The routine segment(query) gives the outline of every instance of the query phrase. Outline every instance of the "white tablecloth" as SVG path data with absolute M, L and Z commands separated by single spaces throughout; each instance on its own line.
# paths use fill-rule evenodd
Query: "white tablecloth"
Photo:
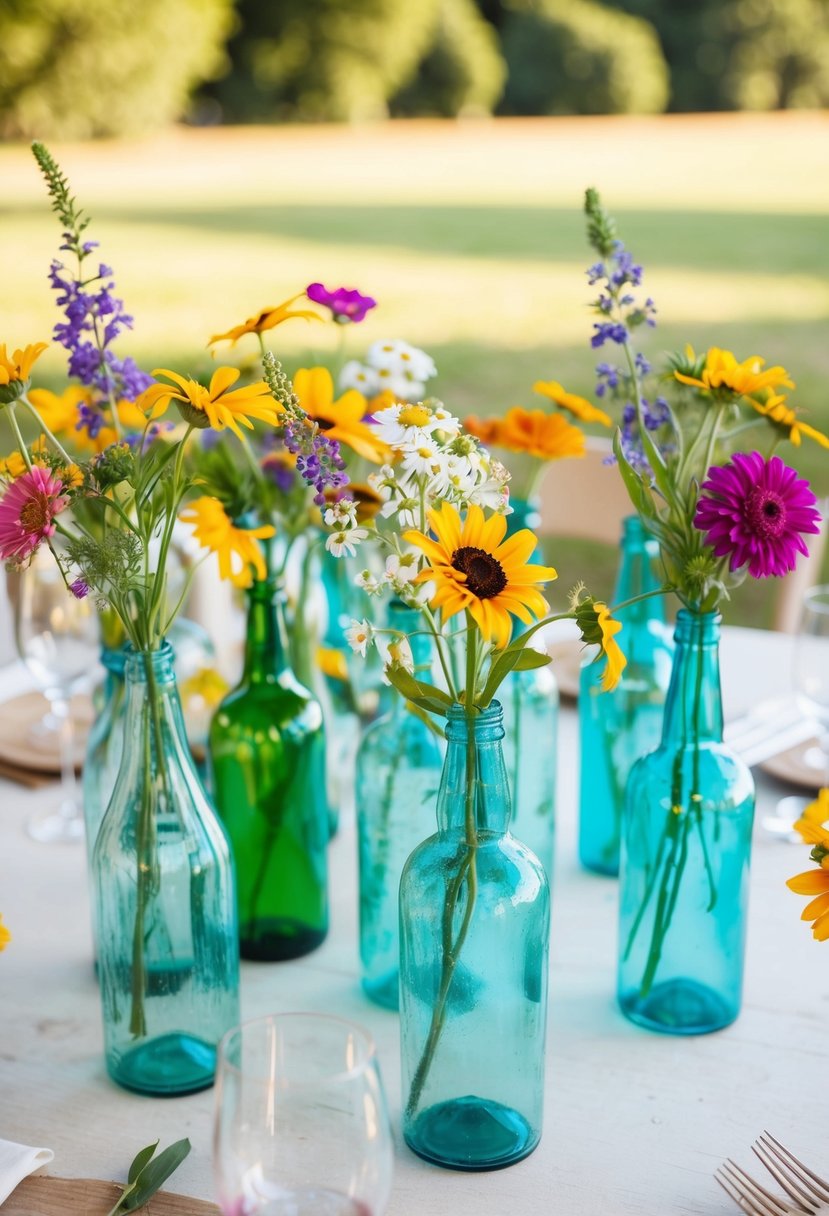
M 766 1127 L 816 1168 L 829 1175 L 829 1039 L 829 945 L 815 943 L 799 916 L 804 901 L 784 888 L 784 879 L 807 866 L 807 851 L 755 834 L 744 1010 L 736 1025 L 712 1036 L 684 1039 L 650 1034 L 625 1021 L 614 1004 L 617 883 L 581 872 L 575 859 L 576 720 L 573 708 L 562 708 L 559 746 L 559 832 L 554 890 L 545 1126 L 541 1145 L 529 1159 L 505 1171 L 472 1175 L 439 1170 L 413 1156 L 399 1138 L 390 1216 L 664 1216 L 736 1211 L 712 1179 L 714 1167 L 728 1154 L 752 1168 L 749 1144 Z M 83 848 L 36 845 L 22 830 L 27 813 L 55 790 L 26 792 L 0 781 L 0 910 L 15 939 L 0 957 L 0 1137 L 51 1146 L 56 1152 L 52 1173 L 122 1180 L 135 1150 L 160 1136 L 163 1144 L 187 1134 L 194 1150 L 170 1182 L 171 1190 L 211 1199 L 211 1091 L 179 1099 L 150 1100 L 117 1089 L 105 1075 L 97 985 L 93 976 Z M 356 868 L 353 826 L 345 823 L 331 850 L 332 923 L 329 938 L 317 952 L 295 963 L 242 965 L 242 1017 L 309 1008 L 334 1012 L 367 1025 L 376 1039 L 395 1128 L 399 1127 L 398 1018 L 369 1004 L 359 988 L 356 940 Z M 722 654 L 726 713 L 735 714 L 789 689 L 790 637 L 737 629 L 725 631 Z M 758 810 L 770 810 L 785 788 L 758 775 Z

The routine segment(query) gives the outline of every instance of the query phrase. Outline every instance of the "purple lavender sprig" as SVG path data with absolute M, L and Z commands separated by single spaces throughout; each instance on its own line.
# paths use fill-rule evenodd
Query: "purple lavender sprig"
M 283 436 L 285 446 L 297 459 L 297 470 L 308 485 L 316 490 L 314 501 L 319 505 L 325 503 L 325 489 L 338 489 L 348 483 L 348 477 L 338 441 L 329 439 L 316 423 L 311 423 L 301 405 L 290 380 L 271 351 L 263 355 L 264 376 L 274 398 L 284 409 Z
M 53 260 L 49 274 L 50 284 L 58 293 L 57 302 L 64 311 L 65 319 L 54 327 L 53 336 L 69 353 L 69 373 L 84 385 L 98 390 L 113 404 L 119 397 L 134 400 L 152 381 L 152 377 L 141 371 L 131 357 L 120 358 L 109 348 L 124 329 L 132 327 L 133 318 L 125 312 L 123 302 L 115 296 L 111 268 L 99 262 L 96 274 L 85 275 L 84 263 L 97 247 L 98 242 L 82 239 L 89 220 L 70 193 L 68 181 L 44 145 L 36 142 L 32 145 L 33 153 L 45 177 L 53 208 L 64 224 L 62 251 L 73 253 L 78 261 L 74 274 L 58 259 Z

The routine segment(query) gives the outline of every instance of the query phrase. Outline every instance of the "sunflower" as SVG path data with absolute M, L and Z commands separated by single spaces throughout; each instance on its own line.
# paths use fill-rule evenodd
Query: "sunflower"
M 272 398 L 268 385 L 262 380 L 232 391 L 228 391 L 240 376 L 239 369 L 223 366 L 215 371 L 207 388 L 193 379 L 183 377 L 167 369 L 155 369 L 152 374 L 156 376 L 164 376 L 173 381 L 176 387 L 161 383 L 152 384 L 139 397 L 136 404 L 146 414 L 157 418 L 163 413 L 171 400 L 175 400 L 185 422 L 201 429 L 211 427 L 216 430 L 231 429 L 241 440 L 242 436 L 238 423 L 253 430 L 252 417 L 275 425 L 282 408 Z
M 28 345 L 23 349 L 16 349 L 9 357 L 5 343 L 0 345 L 0 386 L 6 386 L 15 381 L 24 382 L 30 378 L 31 370 L 35 362 L 48 347 L 48 343 L 41 342 Z
M 739 363 L 732 352 L 714 347 L 708 350 L 700 377 L 690 376 L 679 371 L 674 371 L 675 378 L 682 383 L 698 388 L 706 392 L 724 388 L 738 395 L 749 395 L 765 388 L 776 389 L 783 386 L 795 388 L 786 369 L 778 365 L 762 370 L 766 361 L 758 356 L 752 356 Z M 693 349 L 689 347 L 686 353 L 691 363 L 696 359 Z
M 614 637 L 622 628 L 622 624 L 611 617 L 609 609 L 604 602 L 588 598 L 579 602 L 577 597 L 581 587 L 576 591 L 576 600 L 572 604 L 576 620 L 581 632 L 582 639 L 586 644 L 599 646 L 599 651 L 594 662 L 605 656 L 606 664 L 602 679 L 602 691 L 614 691 L 628 661 Z
M 233 327 L 227 332 L 212 336 L 207 345 L 211 346 L 221 341 L 230 341 L 233 346 L 242 337 L 248 334 L 261 334 L 292 318 L 324 320 L 319 314 L 310 310 L 291 310 L 290 305 L 300 298 L 305 296 L 306 292 L 300 292 L 277 306 L 264 309 L 240 325 Z
M 829 786 L 820 790 L 816 799 L 805 807 L 801 818 L 794 824 L 794 828 L 806 843 L 813 845 L 823 845 L 829 853 L 829 830 L 823 826 L 829 822 Z
M 257 541 L 272 538 L 275 534 L 275 527 L 268 525 L 253 529 L 244 529 L 236 527 L 218 500 L 207 495 L 190 502 L 188 511 L 181 513 L 181 521 L 193 525 L 193 536 L 202 546 L 217 554 L 219 562 L 219 574 L 223 580 L 228 579 L 236 586 L 242 588 L 250 587 L 255 577 L 257 581 L 265 579 L 267 571 L 263 553 Z
M 294 390 L 302 408 L 310 420 L 318 425 L 328 439 L 338 441 L 373 463 L 381 464 L 390 458 L 390 450 L 363 420 L 367 412 L 367 400 L 358 390 L 350 389 L 335 401 L 333 379 L 327 367 L 299 368 L 293 379 Z
M 404 532 L 403 539 L 421 549 L 430 564 L 418 576 L 418 581 L 435 580 L 436 591 L 431 604 L 441 608 L 445 620 L 464 610 L 469 612 L 486 641 L 494 640 L 496 647 L 503 649 L 509 642 L 512 627 L 511 614 L 528 624 L 545 613 L 548 606 L 536 584 L 557 578 L 555 569 L 527 563 L 538 542 L 531 530 L 524 529 L 505 539 L 507 525 L 504 515 L 495 514 L 486 519 L 479 505 L 470 506 L 463 522 L 455 506 L 445 502 L 440 509 L 428 511 L 428 522 L 434 538 L 415 530 Z
M 822 447 L 829 448 L 829 438 L 820 432 L 798 419 L 796 412 L 786 404 L 785 396 L 777 394 L 770 390 L 764 402 L 747 396 L 747 400 L 760 415 L 767 418 L 773 423 L 788 430 L 788 438 L 794 446 L 800 446 L 803 434 L 812 439 Z
M 496 444 L 510 451 L 523 452 L 546 461 L 570 457 L 583 457 L 585 452 L 585 440 L 583 432 L 558 414 L 547 414 L 541 409 L 529 411 L 519 407 L 512 407 L 500 423 Z
M 609 415 L 581 396 L 567 392 L 559 382 L 538 380 L 533 385 L 533 391 L 548 398 L 561 408 L 568 411 L 581 421 L 586 423 L 597 422 L 609 427 L 612 421 Z
M 816 896 L 803 909 L 801 919 L 813 922 L 812 929 L 815 940 L 824 941 L 829 939 L 829 852 L 823 858 L 818 868 L 812 869 L 788 879 L 786 885 L 797 894 Z

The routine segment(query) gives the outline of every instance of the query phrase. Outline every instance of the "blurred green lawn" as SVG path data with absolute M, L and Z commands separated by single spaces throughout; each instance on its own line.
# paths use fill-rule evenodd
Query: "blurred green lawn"
M 90 229 L 135 319 L 135 331 L 120 347 L 148 367 L 167 366 L 198 373 L 210 366 L 206 338 L 318 281 L 357 287 L 376 296 L 380 306 L 348 334 L 348 354 L 357 356 L 376 338 L 402 337 L 429 350 L 440 369 L 437 391 L 454 411 L 489 413 L 512 404 L 533 404 L 532 381 L 551 377 L 590 397 L 594 383 L 585 267 L 589 262 L 581 206 L 584 186 L 595 185 L 619 220 L 620 234 L 646 269 L 645 285 L 659 307 L 659 327 L 645 337 L 651 357 L 686 343 L 727 346 L 742 358 L 754 353 L 788 368 L 799 386 L 792 398 L 812 424 L 829 429 L 829 123 L 821 114 L 383 124 L 365 128 L 307 128 L 176 131 L 146 141 L 53 147 L 80 200 L 94 218 Z M 13 346 L 47 337 L 57 315 L 45 275 L 60 233 L 28 148 L 0 147 L 0 254 L 4 283 L 0 338 Z M 337 336 L 331 328 L 294 321 L 275 332 L 273 345 L 289 367 L 333 355 Z M 556 547 L 562 588 L 589 564 L 590 587 L 606 593 L 614 558 L 605 551 Z M 787 454 L 823 495 L 829 494 L 827 450 L 805 445 Z M 756 587 L 739 591 L 729 616 L 758 623 L 768 619 L 770 595 Z M 61 353 L 54 350 L 42 364 L 51 384 L 61 382 Z M 254 354 L 248 338 L 231 355 Z

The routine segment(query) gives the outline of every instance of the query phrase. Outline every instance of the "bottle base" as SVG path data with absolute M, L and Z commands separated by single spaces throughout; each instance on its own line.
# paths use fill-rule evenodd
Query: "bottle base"
M 619 874 L 619 860 L 617 855 L 615 860 L 606 861 L 595 858 L 586 858 L 580 855 L 580 861 L 582 868 L 589 872 L 606 877 L 618 878 Z
M 211 1086 L 214 1080 L 216 1057 L 216 1046 L 179 1031 L 145 1041 L 130 1049 L 114 1063 L 108 1062 L 108 1071 L 113 1080 L 124 1088 L 138 1093 L 157 1096 L 178 1096 L 199 1091 Z
M 654 986 L 646 997 L 641 998 L 637 989 L 619 992 L 619 1003 L 623 1013 L 629 1020 L 642 1027 L 656 1032 L 678 1035 L 698 1035 L 714 1032 L 727 1026 L 735 1020 L 739 1010 L 730 1005 L 713 989 L 690 979 L 679 978 Z
M 378 977 L 371 978 L 365 977 L 362 981 L 362 987 L 367 997 L 374 1003 L 384 1008 L 395 1011 L 399 1011 L 399 970 L 396 968 Z
M 327 930 L 310 929 L 303 923 L 286 918 L 259 919 L 254 926 L 242 924 L 240 928 L 240 954 L 243 959 L 254 961 L 287 961 L 307 955 L 319 947 L 325 939 Z
M 534 1150 L 541 1136 L 519 1112 L 500 1103 L 470 1095 L 432 1106 L 422 1112 L 411 1127 L 404 1130 L 405 1143 L 420 1157 L 432 1163 L 448 1168 L 472 1172 L 503 1168 L 522 1160 Z

